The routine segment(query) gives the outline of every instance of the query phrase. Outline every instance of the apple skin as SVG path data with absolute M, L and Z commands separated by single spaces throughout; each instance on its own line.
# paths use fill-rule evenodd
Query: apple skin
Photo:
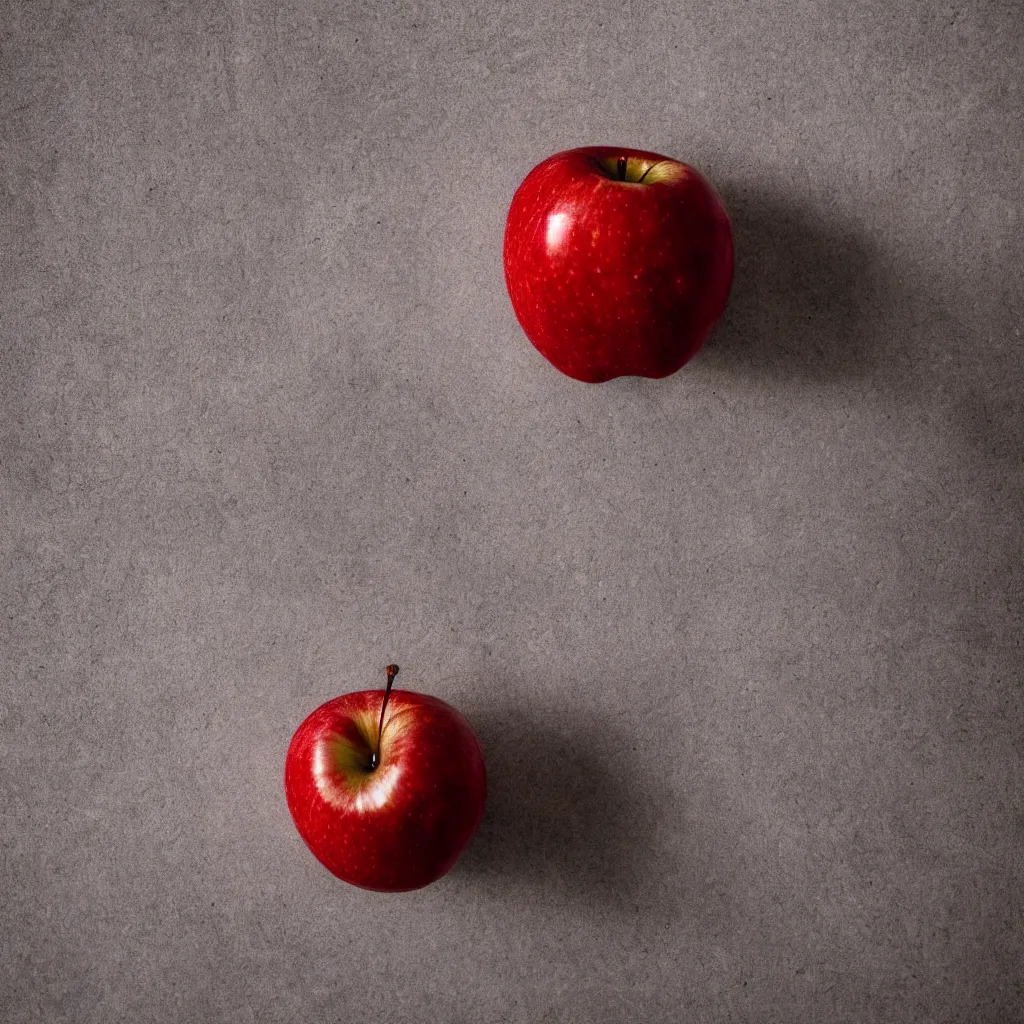
M 468 723 L 454 708 L 434 697 L 394 688 L 387 703 L 377 768 L 369 768 L 385 690 L 366 690 L 342 695 L 318 707 L 299 726 L 290 743 L 285 762 L 285 789 L 288 806 L 300 835 L 320 862 L 339 878 L 366 889 L 395 892 L 420 888 L 438 879 L 453 866 L 480 823 L 486 800 L 486 772 L 480 744 Z
M 733 278 L 733 244 L 731 224 L 721 200 L 707 180 L 691 166 L 647 151 L 607 147 L 586 147 L 554 154 L 532 170 L 517 189 L 508 212 L 504 241 L 504 267 L 507 289 L 518 321 L 534 346 L 562 372 L 580 381 L 598 383 L 628 374 L 660 379 L 674 373 L 696 354 L 725 308 Z

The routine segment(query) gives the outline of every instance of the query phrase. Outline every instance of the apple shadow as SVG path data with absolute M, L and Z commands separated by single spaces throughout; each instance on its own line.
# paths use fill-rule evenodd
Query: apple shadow
M 877 339 L 886 332 L 870 329 L 880 314 L 880 301 L 887 292 L 878 254 L 865 234 L 834 211 L 805 209 L 779 195 L 761 193 L 745 187 L 724 187 L 720 191 L 734 227 L 735 272 L 730 299 L 722 319 L 696 357 L 693 366 L 754 375 L 806 380 L 863 377 L 883 362 Z
M 677 846 L 692 846 L 684 801 L 662 780 L 660 764 L 635 749 L 635 742 L 608 722 L 573 712 L 572 722 L 558 725 L 558 716 L 512 710 L 499 716 L 472 720 L 484 749 L 488 774 L 488 800 L 484 820 L 455 871 L 497 894 L 516 891 L 534 898 L 550 909 L 582 904 L 631 915 L 674 918 L 687 898 L 687 865 Z

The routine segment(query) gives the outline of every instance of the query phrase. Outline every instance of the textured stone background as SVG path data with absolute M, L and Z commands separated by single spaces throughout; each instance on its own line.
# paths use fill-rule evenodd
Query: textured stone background
M 618 3 L 12 2 L 2 14 L 1 688 L 0 693 L 0 1018 L 52 1022 L 1012 1021 L 1022 1019 L 1022 504 L 1022 189 L 1024 22 L 1018 3 Z M 536 162 L 559 148 L 605 142 L 640 145 L 693 162 L 719 187 L 734 217 L 739 264 L 730 309 L 710 345 L 675 378 L 584 386 L 558 375 L 521 336 L 504 291 L 500 259 L 504 215 L 515 186 Z M 388 898 L 345 887 L 319 867 L 294 832 L 282 798 L 282 759 L 293 728 L 324 698 L 380 682 L 389 659 L 403 665 L 402 683 L 454 702 L 481 732 L 493 791 L 479 837 L 450 876 L 420 893 Z

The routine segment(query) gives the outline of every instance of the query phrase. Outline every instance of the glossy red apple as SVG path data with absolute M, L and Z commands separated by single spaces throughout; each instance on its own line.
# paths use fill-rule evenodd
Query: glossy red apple
M 453 866 L 482 819 L 486 796 L 485 767 L 480 745 L 469 724 L 456 710 L 437 698 L 391 687 L 399 667 L 389 665 L 386 690 L 368 690 L 346 694 L 323 704 L 305 719 L 294 734 L 286 756 L 285 787 L 288 806 L 300 835 L 320 862 L 338 877 L 355 885 L 379 891 L 402 891 L 420 888 L 438 879 Z
M 610 147 L 589 147 L 558 153 L 537 165 L 517 188 L 508 214 L 504 242 L 505 278 L 513 309 L 528 338 L 558 369 L 578 380 L 597 383 L 628 374 L 658 378 L 673 374 L 697 352 L 725 308 L 734 272 L 731 223 L 720 199 L 706 179 L 690 166 L 654 153 Z

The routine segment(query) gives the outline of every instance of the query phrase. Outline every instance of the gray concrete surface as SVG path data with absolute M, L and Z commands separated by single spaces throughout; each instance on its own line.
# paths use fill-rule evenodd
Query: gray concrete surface
M 628 3 L 16 2 L 4 4 L 2 64 L 2 691 L 0 695 L 0 1018 L 5 1022 L 1017 1021 L 1022 1015 L 1022 300 L 1023 18 L 1016 3 Z M 524 340 L 506 299 L 500 265 L 504 213 L 518 180 L 551 151 L 605 141 L 647 147 L 695 163 L 720 187 L 734 218 L 739 264 L 731 306 L 711 345 L 675 378 L 585 386 L 558 375 Z M 492 794 L 482 831 L 452 875 L 420 893 L 388 898 L 348 888 L 318 867 L 293 830 L 282 796 L 282 756 L 294 727 L 322 699 L 380 682 L 386 661 L 402 664 L 404 684 L 450 700 L 476 724 L 487 750 Z

